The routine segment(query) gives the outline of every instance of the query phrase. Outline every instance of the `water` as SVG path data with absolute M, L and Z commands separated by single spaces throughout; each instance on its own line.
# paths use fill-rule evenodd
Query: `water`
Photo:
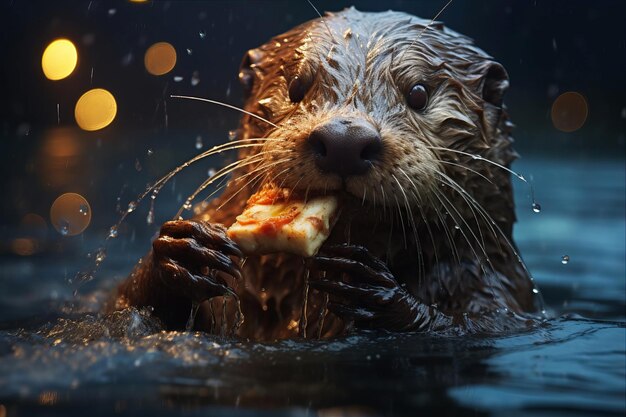
M 0 287 L 0 401 L 7 415 L 85 415 L 180 414 L 326 416 L 414 415 L 422 413 L 453 415 L 622 415 L 626 409 L 625 247 L 624 162 L 590 161 L 583 163 L 528 158 L 514 166 L 517 172 L 534 175 L 534 193 L 543 208 L 539 214 L 532 211 L 529 186 L 520 182 L 516 185 L 519 223 L 515 232 L 518 245 L 555 318 L 532 331 L 495 337 L 444 337 L 432 335 L 360 332 L 332 341 L 284 341 L 276 343 L 254 343 L 196 333 L 160 332 L 147 311 L 128 310 L 103 319 L 96 314 L 101 303 L 145 249 L 144 242 L 132 244 L 127 236 L 120 236 L 115 244 L 126 242 L 123 253 L 109 255 L 96 280 L 81 288 L 76 299 L 66 281 L 82 263 L 56 257 L 4 259 Z M 86 237 L 85 247 L 98 247 L 96 237 Z

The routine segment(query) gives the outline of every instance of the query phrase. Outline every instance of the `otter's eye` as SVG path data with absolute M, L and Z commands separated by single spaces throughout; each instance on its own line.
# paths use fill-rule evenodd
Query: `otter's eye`
M 301 102 L 311 85 L 311 82 L 304 78 L 297 76 L 295 76 L 290 83 L 288 89 L 289 98 L 292 103 L 296 103 Z
M 423 110 L 428 103 L 428 93 L 424 85 L 420 84 L 415 84 L 411 89 L 407 97 L 407 101 L 410 107 L 415 110 Z

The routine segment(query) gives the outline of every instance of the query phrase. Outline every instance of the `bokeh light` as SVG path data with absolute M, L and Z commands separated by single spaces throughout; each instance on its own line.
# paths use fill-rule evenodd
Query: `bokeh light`
M 176 51 L 172 45 L 166 42 L 158 42 L 149 47 L 146 52 L 144 58 L 144 64 L 146 69 L 150 74 L 158 76 L 166 74 L 170 72 L 175 67 L 177 59 Z
M 58 232 L 64 236 L 73 236 L 81 233 L 89 226 L 91 219 L 91 208 L 87 200 L 79 194 L 75 193 L 65 193 L 58 197 L 51 206 L 50 213 L 50 219 L 52 224 Z
M 50 43 L 43 52 L 41 63 L 44 74 L 49 80 L 60 80 L 69 76 L 74 70 L 77 64 L 78 56 L 76 48 L 70 40 L 66 39 L 57 39 Z
M 573 132 L 581 128 L 584 124 L 587 118 L 588 112 L 588 106 L 584 96 L 576 92 L 566 92 L 557 97 L 552 106 L 551 116 L 554 127 L 564 132 Z
M 80 97 L 75 106 L 75 118 L 77 123 L 83 130 L 92 131 L 101 129 L 109 125 L 115 118 L 117 111 L 117 105 L 114 97 L 108 90 L 97 88 L 88 91 Z

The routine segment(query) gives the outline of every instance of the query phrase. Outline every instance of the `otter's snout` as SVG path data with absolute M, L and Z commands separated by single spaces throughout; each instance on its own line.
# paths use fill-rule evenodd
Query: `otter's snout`
M 344 118 L 335 118 L 316 127 L 310 134 L 308 138 L 308 143 L 313 151 L 317 166 L 324 172 L 333 173 L 344 177 L 352 175 L 360 175 L 366 173 L 371 166 L 373 160 L 379 157 L 382 147 L 382 143 L 379 133 L 369 124 L 358 119 Z

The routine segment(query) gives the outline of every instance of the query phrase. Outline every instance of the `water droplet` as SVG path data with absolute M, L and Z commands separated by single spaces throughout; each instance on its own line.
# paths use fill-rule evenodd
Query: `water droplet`
M 148 149 L 147 151 L 147 155 L 150 156 L 152 156 L 154 153 L 153 149 Z
M 201 136 L 200 135 L 196 137 L 195 148 L 198 150 L 202 149 L 203 145 L 203 141 Z
M 532 209 L 535 213 L 539 213 L 541 211 L 541 207 L 539 203 L 533 202 L 532 205 Z
M 540 291 L 536 288 L 533 288 L 532 292 L 535 294 L 538 294 L 539 292 Z
M 564 265 L 569 263 L 570 259 L 571 258 L 567 255 L 563 255 L 561 258 L 561 263 L 564 264 Z
M 118 231 L 117 226 L 112 226 L 109 231 L 109 237 L 112 238 L 116 238 L 118 235 Z
M 216 170 L 214 168 L 210 168 L 207 173 L 209 178 L 213 177 L 216 173 Z
M 153 224 L 155 219 L 154 210 L 151 209 L 148 213 L 146 218 L 146 222 L 148 225 L 152 225 Z
M 128 213 L 132 213 L 137 207 L 137 203 L 135 201 L 131 201 L 128 205 L 127 211 Z
M 103 248 L 99 248 L 97 252 L 95 257 L 96 265 L 100 264 L 102 262 L 106 259 L 106 250 Z
M 174 82 L 180 82 L 184 80 L 184 77 L 180 76 L 174 76 L 173 78 Z
M 200 82 L 199 72 L 198 71 L 194 71 L 192 75 L 191 81 L 191 85 L 193 86 L 197 86 Z
M 192 55 L 193 51 L 191 48 L 187 48 L 186 51 L 188 55 Z
M 79 208 L 79 212 L 83 215 L 85 216 L 89 214 L 89 206 L 85 204 L 81 204 Z
M 155 195 L 153 195 L 150 197 L 152 198 L 151 201 L 150 208 L 146 218 L 146 221 L 148 225 L 152 225 L 154 223 L 155 217 L 155 211 L 154 204 L 155 200 L 153 197 L 155 197 Z
M 108 10 L 108 15 L 111 16 L 115 15 L 116 13 L 116 9 L 114 8 L 112 8 Z
M 199 32 L 199 36 L 201 39 L 205 39 L 206 35 L 206 32 L 203 30 Z
M 228 137 L 229 141 L 232 141 L 236 139 L 237 137 L 237 130 L 235 129 L 228 131 Z
M 460 226 L 455 224 L 454 227 L 454 229 L 459 230 L 460 230 Z
M 192 208 L 192 204 L 190 200 L 186 200 L 184 204 L 183 203 L 183 208 L 186 210 L 190 210 Z
M 139 173 L 142 169 L 142 166 L 139 160 L 140 159 L 136 159 L 135 164 L 135 168 Z

